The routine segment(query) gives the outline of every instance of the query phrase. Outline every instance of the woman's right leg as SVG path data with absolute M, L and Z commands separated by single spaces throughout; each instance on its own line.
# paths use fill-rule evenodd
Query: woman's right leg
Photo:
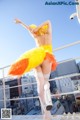
M 47 111 L 46 108 L 46 104 L 44 96 L 44 85 L 45 83 L 44 74 L 43 74 L 41 66 L 39 66 L 35 68 L 35 72 L 37 83 L 37 89 L 39 96 L 39 98 L 41 105 L 42 112 L 44 116 L 43 115 L 44 120 L 50 120 L 51 119 L 51 115 L 50 111 Z

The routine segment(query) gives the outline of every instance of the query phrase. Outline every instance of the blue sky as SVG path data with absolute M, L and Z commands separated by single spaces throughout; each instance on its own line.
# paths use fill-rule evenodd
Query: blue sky
M 53 32 L 53 40 L 52 45 L 53 43 L 53 49 L 57 48 L 66 44 L 67 44 L 80 40 L 80 25 L 77 20 L 77 18 L 73 19 L 75 20 L 70 20 L 69 18 L 71 14 L 75 12 L 75 5 L 45 5 L 45 1 L 49 2 L 49 0 L 0 0 L 0 68 L 10 64 L 14 62 L 18 57 L 26 51 L 35 47 L 35 43 L 33 39 L 30 35 L 27 30 L 25 30 L 22 26 L 18 25 L 15 24 L 14 21 L 15 18 L 18 18 L 28 25 L 33 23 L 37 25 L 38 25 L 47 20 L 50 20 L 52 24 Z M 65 60 L 66 59 L 73 58 L 79 56 L 80 50 L 80 45 L 76 45 L 76 46 L 69 48 L 64 49 L 54 53 L 56 57 L 57 61 Z M 74 0 L 63 0 L 68 2 L 70 1 L 74 2 Z M 52 2 L 57 1 L 62 1 L 60 0 L 52 0 Z

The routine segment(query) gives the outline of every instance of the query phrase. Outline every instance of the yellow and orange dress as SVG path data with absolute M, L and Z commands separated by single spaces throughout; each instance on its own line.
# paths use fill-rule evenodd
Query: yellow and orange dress
M 51 63 L 52 61 L 52 69 L 53 71 L 56 70 L 57 63 L 53 54 L 52 53 L 52 45 L 48 44 L 50 45 L 43 45 L 39 47 L 37 47 L 26 52 L 21 56 L 20 57 L 19 59 L 12 64 L 9 70 L 8 74 L 11 75 L 15 76 L 16 75 L 22 75 L 27 72 L 28 72 L 41 64 L 42 64 L 42 63 L 45 59 L 49 59 L 50 61 Z M 42 34 L 44 34 L 43 32 Z

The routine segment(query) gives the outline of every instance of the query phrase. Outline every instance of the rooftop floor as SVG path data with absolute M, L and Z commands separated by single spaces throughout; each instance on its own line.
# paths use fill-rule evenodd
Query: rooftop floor
M 66 115 L 56 115 L 52 116 L 52 119 L 50 120 L 80 120 L 80 114 L 68 114 Z M 42 115 L 13 115 L 11 120 L 43 120 L 42 117 Z M 5 119 L 8 120 L 10 119 Z M 0 120 L 1 120 L 1 119 L 0 118 Z

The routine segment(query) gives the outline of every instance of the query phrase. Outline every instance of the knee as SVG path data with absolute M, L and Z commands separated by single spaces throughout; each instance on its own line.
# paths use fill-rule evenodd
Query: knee
M 43 74 L 44 78 L 46 82 L 48 81 L 50 76 L 50 72 L 46 73 L 48 74 Z

